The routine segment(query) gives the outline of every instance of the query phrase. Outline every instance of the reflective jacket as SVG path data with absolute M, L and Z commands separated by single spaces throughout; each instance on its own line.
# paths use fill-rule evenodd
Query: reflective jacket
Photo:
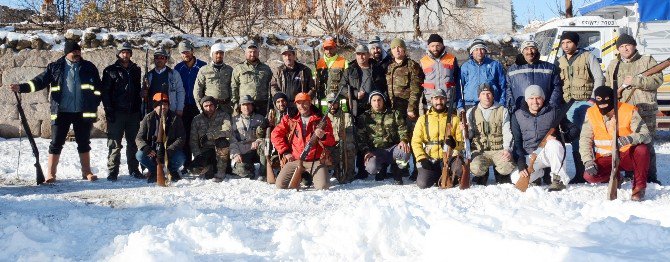
M 553 64 L 538 60 L 532 64 L 528 64 L 522 55 L 518 55 L 515 64 L 510 67 L 508 71 L 507 106 L 512 112 L 520 107 L 522 103 L 525 104 L 524 97 L 525 88 L 531 85 L 537 85 L 541 87 L 544 92 L 545 100 L 551 105 L 555 107 L 560 106 L 563 102 L 562 83 L 560 79 L 560 74 L 558 68 Z

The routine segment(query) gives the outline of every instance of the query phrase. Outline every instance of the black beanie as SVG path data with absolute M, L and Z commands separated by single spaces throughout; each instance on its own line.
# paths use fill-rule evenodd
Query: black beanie
M 281 98 L 284 98 L 287 102 L 288 100 L 288 98 L 286 94 L 282 92 L 277 92 L 273 97 L 272 102 L 273 100 L 273 104 L 276 103 L 277 100 Z
M 429 44 L 433 42 L 436 42 L 443 43 L 443 38 L 440 36 L 436 34 L 431 34 L 428 39 L 427 42 L 427 44 Z
M 215 103 L 215 99 L 211 96 L 205 96 L 201 98 L 199 102 L 201 106 L 206 102 L 210 101 L 211 102 Z
M 577 32 L 564 31 L 560 38 L 560 41 L 567 39 L 571 40 L 573 43 L 578 44 L 580 39 L 580 38 Z
M 67 41 L 64 46 L 64 54 L 66 55 L 71 52 L 75 50 L 81 50 L 81 48 L 78 43 L 77 43 L 73 41 Z
M 632 45 L 637 46 L 637 43 L 635 39 L 631 36 L 627 34 L 624 34 L 620 35 L 616 42 L 616 47 L 619 48 L 620 46 L 624 44 L 628 44 Z

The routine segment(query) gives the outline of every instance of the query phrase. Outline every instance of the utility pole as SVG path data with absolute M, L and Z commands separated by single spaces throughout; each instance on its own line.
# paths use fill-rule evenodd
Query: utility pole
M 565 0 L 565 12 L 566 18 L 570 18 L 573 17 L 573 9 L 572 0 Z

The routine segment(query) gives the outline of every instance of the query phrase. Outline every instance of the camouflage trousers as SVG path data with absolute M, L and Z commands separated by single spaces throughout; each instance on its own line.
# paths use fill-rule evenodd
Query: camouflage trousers
M 204 177 L 204 178 L 208 179 L 212 178 L 216 175 L 223 175 L 226 171 L 230 162 L 230 154 L 229 147 L 216 147 L 214 148 L 207 148 L 203 150 L 200 154 L 195 156 L 190 166 L 191 172 Z
M 512 159 L 508 160 L 504 159 L 502 155 L 503 150 L 492 150 L 488 151 L 476 151 L 472 153 L 472 160 L 470 165 L 470 169 L 472 173 L 476 176 L 483 176 L 487 174 L 489 167 L 493 165 L 496 171 L 502 175 L 508 175 L 514 171 L 515 165 Z
M 654 143 L 656 139 L 656 119 L 655 112 L 651 113 L 644 112 L 640 112 L 643 120 L 647 126 L 651 136 L 652 140 L 648 145 L 650 154 L 650 164 L 648 174 L 648 181 L 654 181 L 658 179 L 657 176 L 656 158 L 656 154 L 654 146 Z
M 339 183 L 347 183 L 353 181 L 355 174 L 355 169 L 356 149 L 354 143 L 346 143 L 345 147 L 341 148 L 340 142 L 337 146 L 327 148 L 331 154 L 333 161 L 333 166 L 331 167 L 334 171 L 333 176 L 337 179 Z
M 260 171 L 262 175 L 266 171 L 265 167 L 266 161 L 264 154 L 263 147 L 259 146 L 256 150 L 251 150 L 245 153 L 240 155 L 242 159 L 242 163 L 235 163 L 233 169 L 233 173 L 239 176 L 248 178 L 253 179 L 256 177 L 255 170 L 255 163 L 260 163 Z

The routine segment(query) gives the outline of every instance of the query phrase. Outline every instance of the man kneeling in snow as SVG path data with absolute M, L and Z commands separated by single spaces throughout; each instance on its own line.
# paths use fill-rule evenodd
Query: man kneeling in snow
M 284 115 L 279 123 L 273 130 L 271 134 L 272 144 L 283 157 L 286 162 L 283 166 L 279 173 L 276 183 L 277 188 L 286 189 L 288 186 L 294 172 L 298 167 L 301 154 L 313 136 L 317 137 L 318 141 L 313 144 L 302 163 L 306 171 L 310 175 L 305 178 L 312 178 L 315 189 L 328 189 L 330 180 L 328 166 L 331 163 L 322 163 L 324 156 L 325 151 L 324 147 L 335 146 L 335 140 L 333 133 L 332 125 L 329 119 L 321 113 L 316 107 L 311 104 L 311 99 L 308 93 L 299 93 L 295 98 L 295 103 L 298 110 L 298 114 L 292 115 Z M 320 120 L 325 117 L 326 118 L 323 127 L 318 126 Z
M 580 145 L 580 153 L 584 162 L 585 170 L 584 177 L 586 181 L 593 183 L 608 182 L 610 177 L 612 158 L 611 154 L 613 133 L 614 99 L 613 90 L 607 86 L 601 86 L 594 90 L 596 105 L 591 106 L 587 111 L 585 121 L 582 127 L 579 141 Z M 652 139 L 649 131 L 638 112 L 635 106 L 625 103 L 619 102 L 618 109 L 618 138 L 620 157 L 620 166 L 622 170 L 634 172 L 633 190 L 631 200 L 640 201 L 644 199 L 646 184 L 650 166 L 650 153 L 646 144 L 650 143 Z
M 514 145 L 514 151 L 518 169 L 511 174 L 512 183 L 516 183 L 521 176 L 525 177 L 530 176 L 530 181 L 534 181 L 544 175 L 544 168 L 550 167 L 552 176 L 552 183 L 549 188 L 550 191 L 557 191 L 565 189 L 571 178 L 566 171 L 565 161 L 566 159 L 564 143 L 572 141 L 577 135 L 577 127 L 564 118 L 560 123 L 554 134 L 549 137 L 544 148 L 539 148 L 539 145 L 557 118 L 562 118 L 561 111 L 549 104 L 545 104 L 545 95 L 541 87 L 536 85 L 531 85 L 526 88 L 524 93 L 525 101 L 514 113 L 511 122 Z M 527 158 L 533 153 L 538 154 L 532 167 L 534 172 L 529 174 L 528 169 Z

